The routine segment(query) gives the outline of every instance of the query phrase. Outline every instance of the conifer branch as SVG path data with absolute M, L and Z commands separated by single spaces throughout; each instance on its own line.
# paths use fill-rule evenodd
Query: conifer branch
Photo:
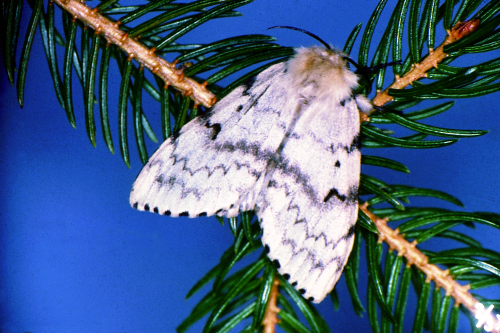
M 183 69 L 175 69 L 175 63 L 170 63 L 155 54 L 155 48 L 148 49 L 135 38 L 129 37 L 127 33 L 119 29 L 120 21 L 113 22 L 99 13 L 96 7 L 93 9 L 85 4 L 84 1 L 74 0 L 52 0 L 72 15 L 76 19 L 80 20 L 87 26 L 95 30 L 95 33 L 103 35 L 109 43 L 117 45 L 129 55 L 129 60 L 135 59 L 142 65 L 164 80 L 166 86 L 171 85 L 185 95 L 190 97 L 195 103 L 195 105 L 200 104 L 206 107 L 210 107 L 215 103 L 216 99 L 215 95 L 206 89 L 206 82 L 200 84 L 194 80 L 183 76 Z
M 463 305 L 473 315 L 479 319 L 477 326 L 489 325 L 489 331 L 494 332 L 500 332 L 500 321 L 491 314 L 491 308 L 484 312 L 484 306 L 474 297 L 468 291 L 471 287 L 468 285 L 463 286 L 456 282 L 449 274 L 449 270 L 442 270 L 438 266 L 428 263 L 428 257 L 416 248 L 417 241 L 409 242 L 400 234 L 398 229 L 394 230 L 387 226 L 388 218 L 379 218 L 368 210 L 368 204 L 365 203 L 359 207 L 375 224 L 379 232 L 379 243 L 384 242 L 388 244 L 390 251 L 396 250 L 399 256 L 404 256 L 407 260 L 408 266 L 414 265 L 421 271 L 426 274 L 426 283 L 433 281 L 437 287 L 444 289 L 447 296 L 452 296 L 455 301 L 455 306 Z M 439 63 L 449 55 L 444 52 L 444 47 L 466 36 L 478 28 L 480 22 L 479 18 L 467 21 L 457 23 L 449 32 L 446 38 L 436 50 L 429 49 L 429 53 L 422 62 L 412 65 L 412 69 L 402 77 L 396 76 L 395 82 L 383 91 L 378 93 L 372 101 L 372 104 L 376 106 L 382 106 L 394 99 L 389 94 L 389 89 L 403 89 L 410 84 L 423 77 L 427 77 L 427 71 L 433 68 L 437 68 Z M 369 121 L 369 118 L 361 116 L 361 121 Z
M 412 69 L 402 77 L 396 75 L 395 82 L 382 92 L 378 92 L 374 99 L 372 101 L 373 105 L 378 106 L 382 106 L 393 100 L 393 97 L 388 94 L 389 89 L 403 89 L 410 84 L 419 79 L 427 76 L 427 71 L 433 68 L 437 68 L 439 63 L 449 55 L 443 51 L 445 46 L 462 38 L 477 29 L 480 23 L 479 18 L 467 21 L 458 23 L 449 31 L 447 31 L 448 36 L 436 50 L 430 49 L 427 57 L 420 63 L 412 65 Z
M 455 306 L 463 305 L 466 308 L 477 318 L 478 313 L 482 310 L 479 301 L 468 292 L 471 286 L 467 285 L 463 286 L 456 282 L 450 274 L 449 276 L 449 270 L 441 270 L 438 266 L 428 263 L 428 257 L 416 248 L 417 241 L 409 242 L 400 234 L 398 229 L 394 230 L 387 226 L 388 218 L 380 218 L 368 210 L 368 204 L 365 203 L 359 207 L 375 224 L 379 232 L 379 243 L 384 242 L 388 244 L 390 252 L 395 250 L 399 256 L 404 256 L 407 260 L 407 266 L 415 265 L 421 271 L 426 274 L 426 283 L 434 282 L 436 286 L 445 290 L 447 296 L 452 296 L 455 301 Z M 483 321 L 478 328 L 489 321 L 492 328 L 491 332 L 499 333 L 500 322 L 493 315 Z

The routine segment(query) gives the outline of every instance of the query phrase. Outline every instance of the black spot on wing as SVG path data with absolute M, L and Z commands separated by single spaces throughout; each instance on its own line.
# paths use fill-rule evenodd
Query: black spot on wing
M 343 147 L 345 148 L 347 153 L 350 153 L 354 151 L 359 151 L 361 146 L 361 143 L 359 133 L 356 135 L 355 135 L 349 146 Z
M 335 167 L 340 167 L 341 165 L 340 161 L 337 160 L 335 164 Z
M 159 211 L 158 207 L 155 207 L 153 210 L 154 213 L 159 213 Z
M 294 287 L 299 283 L 296 282 L 291 283 L 292 286 Z
M 181 217 L 188 217 L 189 215 L 189 213 L 187 212 L 183 212 L 178 215 Z
M 170 137 L 173 142 L 175 142 L 179 136 L 180 134 L 180 130 L 178 130 L 174 132 L 171 136 L 172 137 Z
M 133 204 L 133 208 L 136 209 L 138 208 L 138 202 L 136 202 Z
M 339 193 L 337 189 L 333 188 L 331 189 L 325 197 L 323 201 L 325 203 L 329 201 L 332 197 L 335 197 L 340 201 L 349 205 L 356 203 L 358 200 L 358 187 L 356 186 L 351 186 L 347 194 L 343 194 Z
M 309 297 L 308 300 L 309 301 L 313 302 L 314 301 L 314 297 Z
M 346 200 L 346 196 L 339 193 L 337 189 L 333 188 L 328 192 L 328 193 L 324 199 L 323 201 L 326 203 L 327 202 L 334 196 L 342 202 L 343 202 Z
M 170 210 L 166 210 L 168 211 L 165 211 L 163 215 L 170 216 L 171 215 L 171 211 Z
M 216 139 L 221 130 L 221 125 L 218 123 L 210 124 L 209 120 L 205 123 L 205 127 L 212 130 L 210 134 L 210 138 L 212 141 Z
M 270 249 L 268 245 L 265 245 L 265 252 L 266 254 L 270 253 Z
M 302 288 L 298 290 L 299 293 L 303 295 L 304 294 L 306 293 L 306 290 Z
M 285 280 L 289 280 L 290 279 L 290 275 L 287 273 L 286 272 L 283 276 L 283 277 Z
M 350 238 L 354 235 L 355 227 L 353 224 L 348 230 L 346 235 L 342 237 L 342 239 L 346 239 L 346 240 Z
M 249 91 L 252 87 L 255 82 L 256 78 L 256 76 L 253 76 L 245 82 L 242 86 L 244 89 L 242 95 L 245 96 L 249 95 Z
M 203 212 L 199 214 L 198 213 L 198 217 L 202 217 L 207 216 L 207 212 Z
M 352 97 L 350 95 L 349 97 L 342 100 L 341 100 L 339 104 L 343 107 L 344 107 L 346 103 L 352 101 Z
M 151 210 L 150 209 L 150 208 L 149 204 L 145 204 L 144 206 L 144 210 L 147 211 Z
M 236 112 L 240 112 L 244 107 L 244 105 L 239 105 L 236 110 Z
M 278 260 L 274 259 L 276 260 L 273 260 L 273 263 L 276 267 L 277 268 L 279 269 L 281 266 Z

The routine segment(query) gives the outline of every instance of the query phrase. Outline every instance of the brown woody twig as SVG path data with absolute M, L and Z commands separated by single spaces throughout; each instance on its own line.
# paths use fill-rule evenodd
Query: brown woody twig
M 279 294 L 278 285 L 279 287 L 279 281 L 275 276 L 273 283 L 268 303 L 262 324 L 264 328 L 262 333 L 275 333 L 275 327 L 279 320 L 277 317 L 277 315 L 281 309 L 277 307 L 277 298 Z
M 388 93 L 389 89 L 402 89 L 419 79 L 427 76 L 427 71 L 434 67 L 437 68 L 439 62 L 440 62 L 449 55 L 444 52 L 444 47 L 453 42 L 464 37 L 473 31 L 476 30 L 479 25 L 480 21 L 479 19 L 474 19 L 469 21 L 458 23 L 448 32 L 448 36 L 436 50 L 430 49 L 429 54 L 422 62 L 413 65 L 411 70 L 402 77 L 396 76 L 396 79 L 394 83 L 382 92 L 378 92 L 374 99 L 372 100 L 372 104 L 376 106 L 382 106 L 394 99 Z
M 375 223 L 379 232 L 379 243 L 386 242 L 391 250 L 396 250 L 399 256 L 404 256 L 407 260 L 408 266 L 415 265 L 421 271 L 425 273 L 427 277 L 426 282 L 434 281 L 436 287 L 440 287 L 444 289 L 447 296 L 452 296 L 455 300 L 455 306 L 463 305 L 475 316 L 478 310 L 476 306 L 480 302 L 469 293 L 469 285 L 463 286 L 457 283 L 449 274 L 449 270 L 441 270 L 438 266 L 428 263 L 428 257 L 416 248 L 417 241 L 410 243 L 399 233 L 398 229 L 394 230 L 387 226 L 388 218 L 379 218 L 368 210 L 368 204 L 366 203 L 359 208 Z
M 210 108 L 216 101 L 215 95 L 206 89 L 206 82 L 201 84 L 190 78 L 184 77 L 182 69 L 175 69 L 175 63 L 170 63 L 155 54 L 155 48 L 149 49 L 139 42 L 137 39 L 129 37 L 128 34 L 119 29 L 120 21 L 113 22 L 99 13 L 96 7 L 93 9 L 85 5 L 84 1 L 72 0 L 52 0 L 69 13 L 76 19 L 80 20 L 87 26 L 95 30 L 95 33 L 103 35 L 109 43 L 116 45 L 125 51 L 129 56 L 129 60 L 134 59 L 142 65 L 164 80 L 166 86 L 172 86 L 194 101 L 195 105 L 200 104 Z

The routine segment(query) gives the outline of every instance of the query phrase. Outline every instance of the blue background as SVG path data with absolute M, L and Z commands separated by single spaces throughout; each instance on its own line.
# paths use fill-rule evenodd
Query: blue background
M 129 138 L 132 166 L 129 170 L 118 155 L 110 155 L 99 133 L 95 150 L 89 143 L 85 129 L 81 89 L 76 81 L 73 88 L 77 129 L 71 127 L 55 96 L 39 34 L 38 32 L 30 60 L 24 109 L 18 107 L 15 89 L 8 84 L 5 72 L 1 69 L 0 110 L 0 130 L 2 141 L 0 152 L 0 328 L 1 332 L 171 332 L 190 312 L 203 292 L 186 301 L 185 296 L 190 287 L 217 263 L 224 250 L 232 244 L 234 238 L 226 225 L 222 226 L 213 218 L 175 219 L 134 211 L 127 202 L 132 183 L 141 168 L 130 127 Z M 407 165 L 413 171 L 410 175 L 374 168 L 364 168 L 363 172 L 393 184 L 404 184 L 441 190 L 454 195 L 464 202 L 467 211 L 489 211 L 500 213 L 498 194 L 500 129 L 498 117 L 500 94 L 458 101 L 452 110 L 423 122 L 438 126 L 465 129 L 489 129 L 490 133 L 483 137 L 461 140 L 451 147 L 429 150 L 378 149 L 365 152 L 391 157 Z M 219 19 L 205 25 L 184 37 L 181 42 L 208 42 L 241 34 L 268 33 L 279 38 L 278 43 L 288 46 L 307 46 L 316 43 L 309 37 L 293 31 L 279 30 L 265 31 L 269 26 L 290 25 L 309 30 L 341 49 L 353 26 L 360 22 L 366 23 L 377 2 L 364 0 L 336 1 L 275 0 L 254 2 L 240 9 L 244 17 Z M 355 315 L 342 277 L 337 286 L 341 303 L 341 309 L 335 313 L 328 299 L 318 306 L 336 332 L 370 331 L 367 317 L 360 319 Z M 115 150 L 119 151 L 116 132 L 117 100 L 120 79 L 113 64 L 109 88 L 111 121 Z M 499 251 L 498 230 L 477 226 L 476 230 L 463 228 L 461 230 L 482 241 L 484 246 Z M 159 137 L 159 104 L 145 96 L 145 109 Z M 412 199 L 412 203 L 455 209 L 452 205 L 434 200 Z M 481 56 L 470 56 L 459 62 L 466 66 L 481 61 Z M 435 250 L 453 246 L 432 241 L 428 248 Z M 380 20 L 387 23 L 394 1 L 389 1 L 389 7 Z M 500 289 L 490 289 L 487 297 L 499 299 Z M 467 321 L 462 317 L 460 331 L 470 331 Z M 411 318 L 415 301 L 410 299 L 407 312 Z M 32 12 L 25 3 L 25 23 Z M 192 332 L 201 331 L 202 323 L 194 326 Z M 362 275 L 360 283 L 365 290 L 366 277 Z M 150 154 L 158 146 L 149 143 Z

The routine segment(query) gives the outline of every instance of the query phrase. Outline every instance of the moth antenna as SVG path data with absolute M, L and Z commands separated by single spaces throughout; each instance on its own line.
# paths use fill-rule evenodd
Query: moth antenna
M 390 66 L 399 65 L 397 64 L 402 64 L 402 61 L 400 60 L 397 61 L 389 62 L 377 65 L 372 67 L 368 67 L 367 70 L 370 71 L 374 72 L 379 70 L 380 69 Z
M 361 66 L 352 59 L 346 56 L 342 58 L 344 59 L 344 60 L 352 64 L 356 69 L 356 71 L 355 72 L 360 74 L 366 81 L 366 82 L 370 82 L 370 80 L 369 76 L 370 70 L 369 71 L 368 67 L 363 67 Z M 371 88 L 368 89 L 371 90 Z
M 331 47 L 323 40 L 318 36 L 306 30 L 290 26 L 274 26 L 269 28 L 268 29 L 268 30 L 277 28 L 281 28 L 293 30 L 301 32 L 308 35 L 312 37 L 318 41 L 323 45 L 326 47 L 324 48 L 331 50 Z
M 361 70 L 362 67 L 358 64 L 352 59 L 346 56 L 347 57 L 343 57 L 344 60 L 354 65 L 354 66 L 357 70 Z
M 361 66 L 358 64 L 352 59 L 348 57 L 346 57 L 342 58 L 355 66 L 357 68 L 355 69 L 364 75 L 368 75 L 369 73 L 378 71 L 378 70 L 386 67 L 395 65 L 399 64 L 403 64 L 401 60 L 390 62 L 385 63 L 370 67 L 365 67 Z
M 402 111 L 389 108 L 388 108 L 384 106 L 378 106 L 372 105 L 373 109 L 380 112 L 389 112 L 398 115 L 402 116 L 404 113 Z
M 358 64 L 352 59 L 348 57 L 343 57 L 344 60 L 352 64 L 353 64 L 356 69 L 356 73 L 361 75 L 366 81 L 370 83 L 371 82 L 370 78 L 370 74 L 379 70 L 386 67 L 391 66 L 402 63 L 402 61 L 400 60 L 377 65 L 372 67 L 365 67 L 361 66 Z

